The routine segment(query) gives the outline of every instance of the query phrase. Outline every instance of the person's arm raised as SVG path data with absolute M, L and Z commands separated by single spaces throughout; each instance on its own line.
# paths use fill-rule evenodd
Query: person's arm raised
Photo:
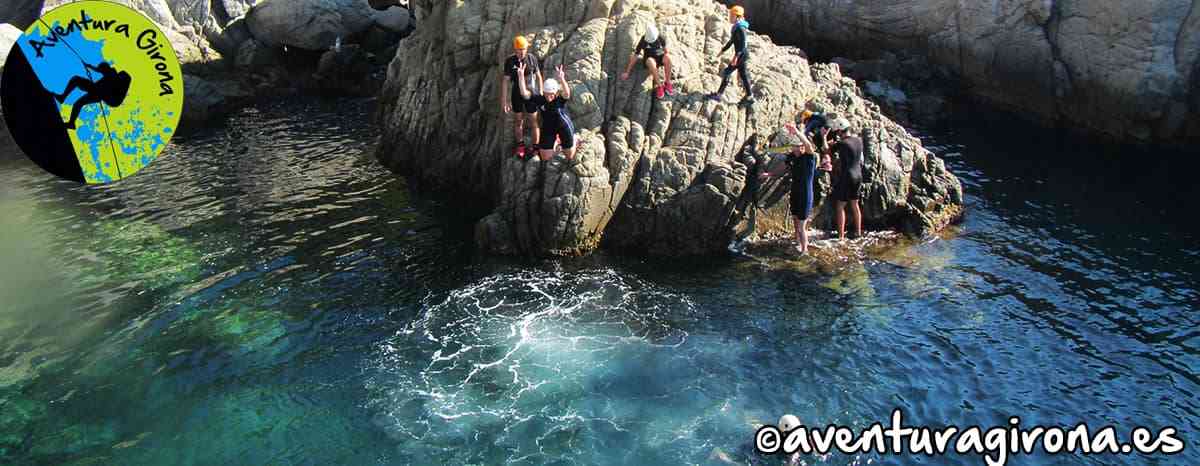
M 518 79 L 517 79 L 519 91 L 523 98 L 528 99 L 531 97 L 531 93 L 527 86 L 524 78 L 526 67 L 525 62 L 518 63 L 517 69 Z
M 565 73 L 563 69 L 563 65 L 556 65 L 556 74 L 561 87 L 561 91 L 565 99 L 571 99 L 571 88 L 566 79 Z

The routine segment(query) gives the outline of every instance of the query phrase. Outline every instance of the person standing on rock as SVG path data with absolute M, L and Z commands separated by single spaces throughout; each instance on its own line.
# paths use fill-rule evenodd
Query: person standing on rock
M 862 181 L 863 159 L 863 141 L 858 137 L 850 134 L 850 122 L 844 117 L 839 117 L 829 122 L 829 139 L 833 144 L 831 151 L 838 159 L 833 192 L 833 197 L 835 201 L 835 215 L 840 240 L 845 240 L 845 206 L 849 204 L 855 228 L 855 238 L 860 238 L 862 234 L 862 217 L 859 200 Z
M 540 160 L 549 161 L 554 155 L 556 138 L 560 141 L 564 157 L 568 160 L 572 160 L 575 153 L 574 127 L 566 108 L 567 102 L 570 98 L 571 93 L 561 64 L 556 67 L 556 79 L 552 78 L 545 81 L 543 95 L 531 95 L 524 80 L 519 81 L 519 89 L 521 96 L 529 100 L 537 110 L 541 121 L 541 132 L 544 137 L 538 146 Z M 525 73 L 525 65 L 520 63 L 518 72 Z
M 722 82 L 717 92 L 707 96 L 711 100 L 719 102 L 732 74 L 736 70 L 745 93 L 745 95 L 738 105 L 750 105 L 754 103 L 747 63 L 749 54 L 746 43 L 746 35 L 749 25 L 744 16 L 744 9 L 740 6 L 732 6 L 729 11 L 729 18 L 732 25 L 731 37 L 721 50 L 722 54 L 732 46 L 735 53 L 729 64 L 722 72 Z
M 664 93 L 668 95 L 674 95 L 674 91 L 671 78 L 671 62 L 669 57 L 665 38 L 661 37 L 656 26 L 652 23 L 647 29 L 643 37 L 639 42 L 629 60 L 627 67 L 621 75 L 621 80 L 627 80 L 638 58 L 642 57 L 644 64 L 652 77 L 656 95 L 660 99 L 664 97 Z M 664 72 L 664 84 L 660 84 L 658 69 L 661 64 Z
M 793 218 L 797 251 L 802 254 L 807 253 L 809 244 L 807 231 L 813 208 L 814 193 L 813 188 L 817 167 L 817 149 L 815 144 L 800 130 L 793 124 L 788 124 L 786 128 L 791 140 L 796 144 L 791 144 L 792 150 L 788 153 L 785 165 L 779 165 L 779 169 L 774 172 L 767 170 L 759 176 L 764 182 L 774 176 L 781 176 L 785 171 L 783 167 L 790 169 L 792 182 L 790 197 L 790 210 Z
M 522 158 L 533 154 L 540 141 L 539 127 L 537 120 L 537 108 L 530 102 L 529 97 L 521 92 L 518 83 L 526 84 L 529 89 L 535 92 L 544 88 L 544 80 L 536 56 L 528 51 L 529 41 L 523 36 L 518 36 L 513 40 L 514 53 L 505 61 L 501 92 L 502 110 L 505 114 L 514 113 L 516 143 L 512 154 Z M 532 135 L 532 146 L 526 147 L 524 140 L 524 130 L 527 121 Z

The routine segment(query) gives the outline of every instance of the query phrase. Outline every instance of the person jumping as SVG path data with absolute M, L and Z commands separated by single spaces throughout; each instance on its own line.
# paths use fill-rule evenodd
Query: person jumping
M 101 78 L 94 82 L 87 78 L 80 76 L 71 77 L 63 93 L 55 95 L 59 102 L 64 102 L 75 89 L 83 90 L 86 94 L 75 101 L 73 105 L 70 119 L 66 124 L 66 128 L 75 130 L 77 119 L 84 106 L 102 102 L 113 107 L 117 107 L 121 105 L 127 95 L 131 82 L 131 77 L 126 71 L 118 71 L 106 62 L 102 62 L 97 66 L 83 65 L 88 69 L 101 73 Z
M 735 53 L 728 66 L 723 69 L 721 85 L 716 93 L 708 95 L 708 99 L 719 102 L 732 74 L 736 70 L 745 93 L 745 95 L 738 105 L 750 105 L 754 103 L 747 63 L 749 54 L 746 44 L 746 35 L 749 25 L 744 16 L 744 9 L 740 6 L 732 6 L 729 11 L 729 21 L 733 24 L 730 39 L 721 50 L 722 54 L 733 45 Z
M 575 153 L 574 127 L 570 117 L 567 113 L 566 106 L 571 94 L 562 65 L 557 65 L 556 70 L 556 79 L 547 79 L 544 84 L 544 95 L 532 95 L 525 84 L 525 80 L 518 81 L 521 95 L 530 101 L 537 109 L 541 122 L 541 132 L 544 137 L 538 146 L 539 152 L 539 158 L 543 161 L 549 161 L 554 155 L 556 138 L 560 140 L 563 154 L 567 160 L 572 160 Z M 525 64 L 519 64 L 519 72 L 524 73 Z
M 540 141 L 540 136 L 536 108 L 527 98 L 522 96 L 518 83 L 525 83 L 532 92 L 537 93 L 544 88 L 544 81 L 536 56 L 528 51 L 529 41 L 523 36 L 518 36 L 513 40 L 514 53 L 505 61 L 501 95 L 502 110 L 505 114 L 514 113 L 516 143 L 512 154 L 522 158 L 533 153 Z M 524 140 L 524 132 L 527 121 L 532 135 L 532 146 L 526 147 Z
M 660 99 L 664 97 L 664 93 L 668 95 L 674 95 L 674 91 L 671 78 L 671 62 L 668 52 L 665 38 L 661 37 L 656 26 L 652 24 L 647 27 L 643 37 L 639 42 L 629 60 L 627 67 L 621 75 L 621 80 L 627 80 L 638 58 L 640 56 L 653 79 L 656 97 Z M 663 84 L 660 85 L 660 80 L 658 74 L 660 64 L 664 72 Z

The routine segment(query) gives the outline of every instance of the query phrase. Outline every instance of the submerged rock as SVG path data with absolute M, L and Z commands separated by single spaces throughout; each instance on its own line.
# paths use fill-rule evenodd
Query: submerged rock
M 391 63 L 378 110 L 383 136 L 378 155 L 385 164 L 425 186 L 454 195 L 466 205 L 490 211 L 475 227 L 478 246 L 491 252 L 545 255 L 583 254 L 604 242 L 612 247 L 668 255 L 718 253 L 751 226 L 746 201 L 755 196 L 745 188 L 756 173 L 734 157 L 753 134 L 771 135 L 807 104 L 848 115 L 867 143 L 864 210 L 869 225 L 900 228 L 915 234 L 937 230 L 961 213 L 961 183 L 907 131 L 885 118 L 835 66 L 809 64 L 798 49 L 776 46 L 758 34 L 749 34 L 750 67 L 758 103 L 749 109 L 706 101 L 703 94 L 716 90 L 728 53 L 717 56 L 730 31 L 725 7 L 710 1 L 667 1 L 441 2 L 413 1 L 424 23 L 404 43 Z M 563 63 L 573 95 L 568 107 L 577 129 L 576 162 L 523 160 L 509 155 L 513 138 L 511 118 L 500 111 L 500 64 L 510 53 L 510 40 L 516 33 L 528 34 L 546 72 Z M 654 20 L 671 47 L 677 96 L 661 100 L 652 97 L 650 79 L 640 66 L 626 82 L 617 77 L 646 26 Z M 753 218 L 760 236 L 790 232 L 786 201 Z M 734 83 L 724 98 L 740 98 L 741 91 Z
M 1200 11 L 1193 0 L 1092 1 L 894 0 L 859 0 L 832 3 L 825 0 L 743 0 L 751 24 L 785 42 L 826 47 L 830 53 L 877 56 L 884 51 L 908 51 L 950 71 L 962 80 L 971 95 L 1048 123 L 1065 120 L 1072 127 L 1125 141 L 1185 144 L 1200 141 L 1200 49 Z M 879 79 L 865 70 L 855 68 L 855 75 L 864 79 Z

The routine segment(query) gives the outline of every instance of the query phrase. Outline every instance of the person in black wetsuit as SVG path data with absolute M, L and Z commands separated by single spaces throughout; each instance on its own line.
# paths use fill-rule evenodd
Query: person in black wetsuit
M 744 9 L 740 6 L 732 6 L 730 10 L 730 21 L 733 25 L 730 40 L 721 48 L 722 53 L 732 46 L 735 53 L 729 64 L 722 72 L 722 82 L 717 92 L 708 96 L 709 100 L 719 101 L 728 83 L 732 73 L 736 70 L 745 93 L 745 95 L 739 104 L 746 105 L 754 104 L 747 64 L 749 54 L 746 44 L 746 35 L 749 25 L 744 16 Z
M 665 38 L 661 37 L 656 26 L 652 24 L 647 27 L 646 32 L 637 45 L 634 52 L 630 57 L 627 67 L 621 75 L 621 80 L 627 80 L 637 59 L 641 57 L 652 78 L 657 98 L 663 98 L 664 94 L 673 95 L 674 91 L 671 78 L 671 62 L 668 52 Z M 660 80 L 658 76 L 658 69 L 661 64 L 664 74 L 664 84 L 660 85 Z
M 862 237 L 862 217 L 859 200 L 863 174 L 863 142 L 860 138 L 849 133 L 850 124 L 843 116 L 829 122 L 829 136 L 833 144 L 830 151 L 838 160 L 833 193 L 836 220 L 840 240 L 845 240 L 845 206 L 849 204 L 855 228 L 855 238 Z
M 790 209 L 793 219 L 798 252 L 802 254 L 807 253 L 809 244 L 807 231 L 809 222 L 812 214 L 814 197 L 813 186 L 817 168 L 817 153 L 816 146 L 802 131 L 797 129 L 795 125 L 789 124 L 787 128 L 790 137 L 795 143 L 792 150 L 787 156 L 786 165 L 780 165 L 776 172 L 766 171 L 759 176 L 764 181 L 774 176 L 780 176 L 785 171 L 781 168 L 787 166 L 790 171 L 792 182 L 790 197 Z
M 527 98 L 522 95 L 517 83 L 524 83 L 535 93 L 541 90 L 544 84 L 543 76 L 540 70 L 537 57 L 528 51 L 529 41 L 523 36 L 517 36 L 513 42 L 514 54 L 509 56 L 504 65 L 501 94 L 502 112 L 507 113 L 514 113 L 516 143 L 512 154 L 522 158 L 533 153 L 540 141 L 540 134 L 537 119 L 537 109 Z M 527 148 L 524 141 L 524 131 L 527 121 L 531 132 L 533 146 Z M 518 73 L 518 65 L 524 65 L 526 72 Z
M 556 138 L 560 140 L 563 154 L 567 160 L 572 160 L 575 153 L 574 127 L 566 109 L 567 101 L 571 97 L 570 87 L 566 84 L 566 80 L 562 65 L 557 65 L 556 70 L 556 79 L 549 79 L 545 81 L 543 95 L 532 96 L 527 88 L 524 80 L 519 81 L 521 95 L 528 99 L 537 108 L 541 122 L 542 141 L 538 146 L 540 160 L 549 161 L 554 155 Z M 520 64 L 519 72 L 524 73 L 525 64 Z
M 118 71 L 106 62 L 101 62 L 98 66 L 84 65 L 87 69 L 95 71 L 101 74 L 100 80 L 94 82 L 88 78 L 77 76 L 71 78 L 64 91 L 56 96 L 59 102 L 65 101 L 68 96 L 76 89 L 83 90 L 86 94 L 75 101 L 73 105 L 70 119 L 65 126 L 69 129 L 75 129 L 77 119 L 84 106 L 102 102 L 113 107 L 117 107 L 121 105 L 127 94 L 131 83 L 131 77 L 126 71 Z

